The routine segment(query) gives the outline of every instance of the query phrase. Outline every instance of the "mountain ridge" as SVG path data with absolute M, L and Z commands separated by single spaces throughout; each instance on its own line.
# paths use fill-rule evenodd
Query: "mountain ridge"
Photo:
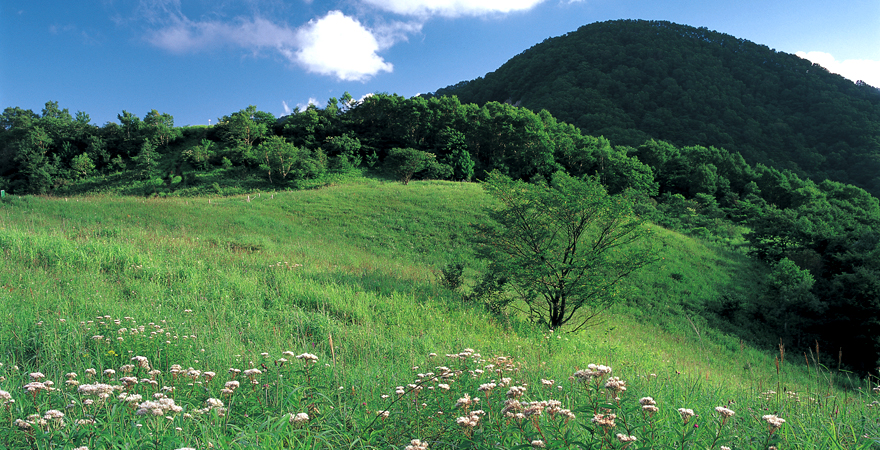
M 621 20 L 589 24 L 560 37 L 549 38 L 514 57 L 496 70 L 479 78 L 439 89 L 433 95 L 457 95 L 463 103 L 509 102 L 535 110 L 546 109 L 561 121 L 574 124 L 586 134 L 604 136 L 617 145 L 636 146 L 653 137 L 679 145 L 717 146 L 742 154 L 751 164 L 760 163 L 791 171 L 814 180 L 830 179 L 860 186 L 877 195 L 880 191 L 880 91 L 864 83 L 854 83 L 804 59 L 750 41 L 714 31 L 662 21 Z

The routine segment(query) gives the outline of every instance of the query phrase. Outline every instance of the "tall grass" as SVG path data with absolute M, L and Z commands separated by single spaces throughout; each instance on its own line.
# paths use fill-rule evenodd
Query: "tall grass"
M 470 274 L 481 268 L 468 249 L 469 224 L 482 218 L 482 208 L 491 201 L 476 184 L 439 182 L 387 183 L 365 179 L 315 190 L 182 199 L 148 199 L 112 196 L 56 198 L 14 197 L 0 205 L 0 388 L 16 401 L 0 405 L 0 444 L 14 448 L 242 448 L 403 448 L 416 438 L 434 448 L 515 448 L 541 441 L 549 448 L 756 448 L 772 444 L 782 448 L 871 448 L 877 433 L 873 386 L 854 377 L 842 385 L 848 374 L 816 365 L 814 355 L 785 355 L 774 349 L 757 350 L 735 336 L 721 332 L 684 304 L 716 298 L 720 290 L 748 289 L 756 268 L 735 253 L 659 229 L 668 249 L 663 264 L 633 280 L 629 300 L 609 312 L 603 322 L 577 335 L 541 330 L 515 316 L 493 315 L 438 282 L 443 266 L 462 262 Z M 511 386 L 526 387 L 520 402 L 543 402 L 543 413 L 509 417 L 502 413 Z M 144 403 L 162 391 L 182 409 L 137 415 Z M 125 375 L 139 380 L 103 400 L 80 389 L 85 385 L 125 386 Z M 592 362 L 612 367 L 613 373 L 574 376 Z M 787 422 L 771 435 L 762 415 L 782 416 Z M 26 391 L 28 382 L 54 380 L 54 390 Z M 621 378 L 628 390 L 615 393 L 604 386 L 612 376 Z M 638 399 L 651 396 L 658 412 L 645 413 Z M 603 427 L 597 415 L 616 414 L 615 428 Z M 725 422 L 714 409 L 725 405 L 737 413 Z M 677 408 L 692 408 L 696 415 L 685 423 Z M 231 394 L 222 392 L 229 380 L 241 383 Z M 45 418 L 51 409 L 65 413 L 62 419 Z M 617 440 L 618 433 L 639 438 L 634 443 Z M 138 367 L 137 356 L 147 358 L 147 367 Z M 569 409 L 573 417 L 547 408 Z M 460 402 L 466 395 L 480 403 Z

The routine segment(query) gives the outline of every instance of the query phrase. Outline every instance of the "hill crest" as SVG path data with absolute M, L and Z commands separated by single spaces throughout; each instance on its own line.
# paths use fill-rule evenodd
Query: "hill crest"
M 714 146 L 741 153 L 751 164 L 762 163 L 816 180 L 829 179 L 857 185 L 876 194 L 880 191 L 880 91 L 863 83 L 854 83 L 800 57 L 719 32 L 662 21 L 620 20 L 588 24 L 571 33 L 542 41 L 483 77 L 437 90 L 436 95 L 457 95 L 464 103 L 508 102 L 535 110 L 546 109 L 561 121 L 574 124 L 586 134 L 604 136 L 617 145 L 636 146 L 653 137 L 679 145 Z

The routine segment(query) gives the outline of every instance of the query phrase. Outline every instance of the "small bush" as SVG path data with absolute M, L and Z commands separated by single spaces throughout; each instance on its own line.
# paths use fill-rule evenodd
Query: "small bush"
M 457 290 L 462 284 L 463 272 L 465 265 L 459 262 L 460 263 L 451 263 L 446 265 L 442 270 L 441 284 L 451 290 Z

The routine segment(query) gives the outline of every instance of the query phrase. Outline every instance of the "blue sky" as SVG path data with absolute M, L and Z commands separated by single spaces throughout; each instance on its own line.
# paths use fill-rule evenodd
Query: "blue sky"
M 348 91 L 357 99 L 371 92 L 397 93 L 408 97 L 487 74 L 532 45 L 590 23 L 616 19 L 665 20 L 715 30 L 813 60 L 842 75 L 880 87 L 880 1 L 743 0 L 718 2 L 703 0 L 339 0 L 4 0 L 0 6 L 0 108 L 18 106 L 40 112 L 46 100 L 58 101 L 62 108 L 89 113 L 94 124 L 103 125 L 125 110 L 142 117 L 153 109 L 174 115 L 176 125 L 204 124 L 251 105 L 280 116 L 311 101 L 321 106 Z

